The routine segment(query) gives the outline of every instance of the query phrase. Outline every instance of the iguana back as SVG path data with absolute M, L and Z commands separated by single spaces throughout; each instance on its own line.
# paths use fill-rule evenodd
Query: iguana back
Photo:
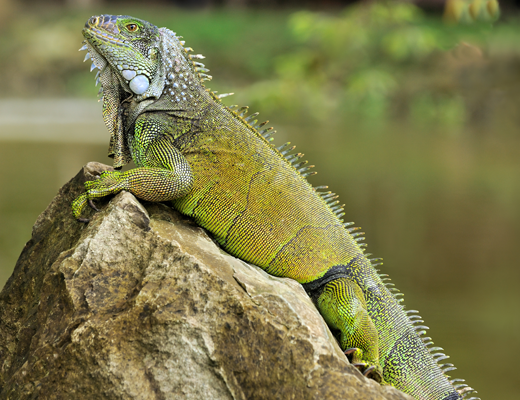
M 87 191 L 72 204 L 77 217 L 90 199 L 103 196 L 125 189 L 148 201 L 172 201 L 173 206 L 208 230 L 226 251 L 275 275 L 294 279 L 303 284 L 328 324 L 337 334 L 342 349 L 366 375 L 424 400 L 451 400 L 470 397 L 471 390 L 449 381 L 445 373 L 454 368 L 450 364 L 438 365 L 437 361 L 446 357 L 430 346 L 434 343 L 423 336 L 425 327 L 417 325 L 421 318 L 406 310 L 385 284 L 357 241 L 354 229 L 342 221 L 343 209 L 332 192 L 314 189 L 306 180 L 307 168 L 289 144 L 275 148 L 267 141 L 271 131 L 256 124 L 255 115 L 244 119 L 246 109 L 236 110 L 224 106 L 216 95 L 205 89 L 202 83 L 207 71 L 196 59 L 173 32 L 128 16 L 101 16 L 90 18 L 85 27 L 86 46 L 99 72 L 104 92 L 103 105 L 105 121 L 112 135 L 110 150 L 117 168 L 132 158 L 138 168 L 125 172 L 105 173 L 99 180 L 86 183 Z

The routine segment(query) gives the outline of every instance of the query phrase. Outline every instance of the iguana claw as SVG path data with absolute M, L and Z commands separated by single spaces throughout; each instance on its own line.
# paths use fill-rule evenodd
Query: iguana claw
M 100 211 L 93 202 L 92 199 L 88 199 L 88 203 L 92 209 L 93 208 L 96 211 Z M 90 221 L 90 219 L 86 218 L 79 218 L 78 216 L 77 221 L 84 223 L 89 223 Z
M 363 363 L 351 363 L 354 367 L 358 368 L 362 374 L 366 377 L 370 378 L 380 383 L 382 382 L 382 378 L 381 374 L 374 365 L 370 366 L 367 365 L 369 364 Z
M 91 198 L 90 200 L 89 198 L 88 203 L 90 206 L 90 207 L 94 209 L 94 210 L 99 212 L 100 211 L 93 202 Z
M 367 364 L 363 363 L 352 363 L 350 364 L 356 367 L 367 367 Z
M 81 222 L 88 222 L 88 219 L 79 218 L 82 212 L 88 204 L 93 209 L 96 211 L 100 211 L 91 199 L 94 197 L 102 197 L 111 194 L 116 193 L 122 189 L 117 187 L 118 179 L 120 172 L 106 171 L 101 174 L 99 178 L 95 180 L 85 182 L 84 184 L 86 191 L 77 197 L 72 203 L 72 209 L 74 217 Z
M 353 354 L 354 352 L 358 350 L 358 348 L 349 348 L 344 351 L 344 354 L 348 356 L 349 355 Z

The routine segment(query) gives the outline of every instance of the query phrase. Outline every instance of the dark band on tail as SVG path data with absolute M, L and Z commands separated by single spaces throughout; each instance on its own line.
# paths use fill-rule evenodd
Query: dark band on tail
M 443 399 L 441 400 L 459 400 L 463 398 L 457 393 L 457 392 L 453 392 Z
M 309 296 L 313 299 L 318 298 L 326 284 L 334 280 L 341 278 L 351 278 L 351 273 L 349 269 L 356 260 L 363 255 L 359 255 L 353 258 L 347 265 L 340 265 L 334 266 L 330 269 L 321 277 L 313 281 L 307 283 L 301 284 Z

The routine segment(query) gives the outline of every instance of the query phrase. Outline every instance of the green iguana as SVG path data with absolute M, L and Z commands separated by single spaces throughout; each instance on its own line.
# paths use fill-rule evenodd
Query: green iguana
M 343 207 L 327 187 L 312 187 L 305 178 L 312 173 L 289 143 L 277 148 L 270 145 L 270 136 L 274 131 L 256 122 L 257 113 L 246 117 L 247 108 L 228 107 L 222 104 L 219 96 L 204 87 L 203 81 L 211 78 L 199 60 L 204 56 L 189 54 L 192 50 L 172 31 L 129 16 L 100 15 L 89 18 L 83 30 L 85 44 L 81 50 L 89 50 L 85 60 L 92 58 L 92 69 L 99 68 L 97 79 L 102 83 L 104 121 L 111 134 L 109 153 L 117 170 L 132 159 L 138 168 L 123 172 L 105 172 L 97 180 L 86 182 L 86 192 L 73 201 L 73 215 L 78 218 L 88 203 L 95 208 L 91 200 L 126 190 L 146 201 L 170 201 L 174 208 L 193 219 L 212 234 L 214 238 L 227 252 L 276 276 L 292 278 L 301 283 L 332 330 L 338 334 L 340 346 L 352 363 L 366 375 L 384 384 L 389 384 L 419 400 L 442 400 L 469 399 L 474 391 L 457 378 L 450 381 L 446 373 L 454 369 L 453 364 L 440 364 L 446 357 L 424 333 L 426 329 L 416 311 L 404 309 L 397 292 L 375 268 L 381 259 L 368 259 L 356 228 L 343 221 Z

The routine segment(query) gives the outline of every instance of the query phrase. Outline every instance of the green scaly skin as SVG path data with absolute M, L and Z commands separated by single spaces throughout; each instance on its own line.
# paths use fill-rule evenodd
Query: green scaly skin
M 426 337 L 415 311 L 405 311 L 399 300 L 375 269 L 377 259 L 367 259 L 356 232 L 341 220 L 342 209 L 333 193 L 312 187 L 307 181 L 308 169 L 288 144 L 277 149 L 270 145 L 268 138 L 272 131 L 255 121 L 256 113 L 244 119 L 247 107 L 237 110 L 221 104 L 219 97 L 205 88 L 202 82 L 210 78 L 204 66 L 196 61 L 204 57 L 191 53 L 173 32 L 132 17 L 103 15 L 90 18 L 83 31 L 87 50 L 99 72 L 103 93 L 103 117 L 111 136 L 109 152 L 117 169 L 132 159 L 138 167 L 126 172 L 106 172 L 95 181 L 86 182 L 86 191 L 72 203 L 74 217 L 79 218 L 89 200 L 126 190 L 147 201 L 171 201 L 174 208 L 191 217 L 201 226 L 208 230 L 226 251 L 277 276 L 292 278 L 304 285 L 329 326 L 337 333 L 341 347 L 356 366 L 367 375 L 422 400 L 443 400 L 468 399 L 473 390 L 455 380 L 450 382 L 445 373 L 453 368 L 450 364 L 438 365 L 438 361 L 447 357 L 430 347 L 433 343 Z

